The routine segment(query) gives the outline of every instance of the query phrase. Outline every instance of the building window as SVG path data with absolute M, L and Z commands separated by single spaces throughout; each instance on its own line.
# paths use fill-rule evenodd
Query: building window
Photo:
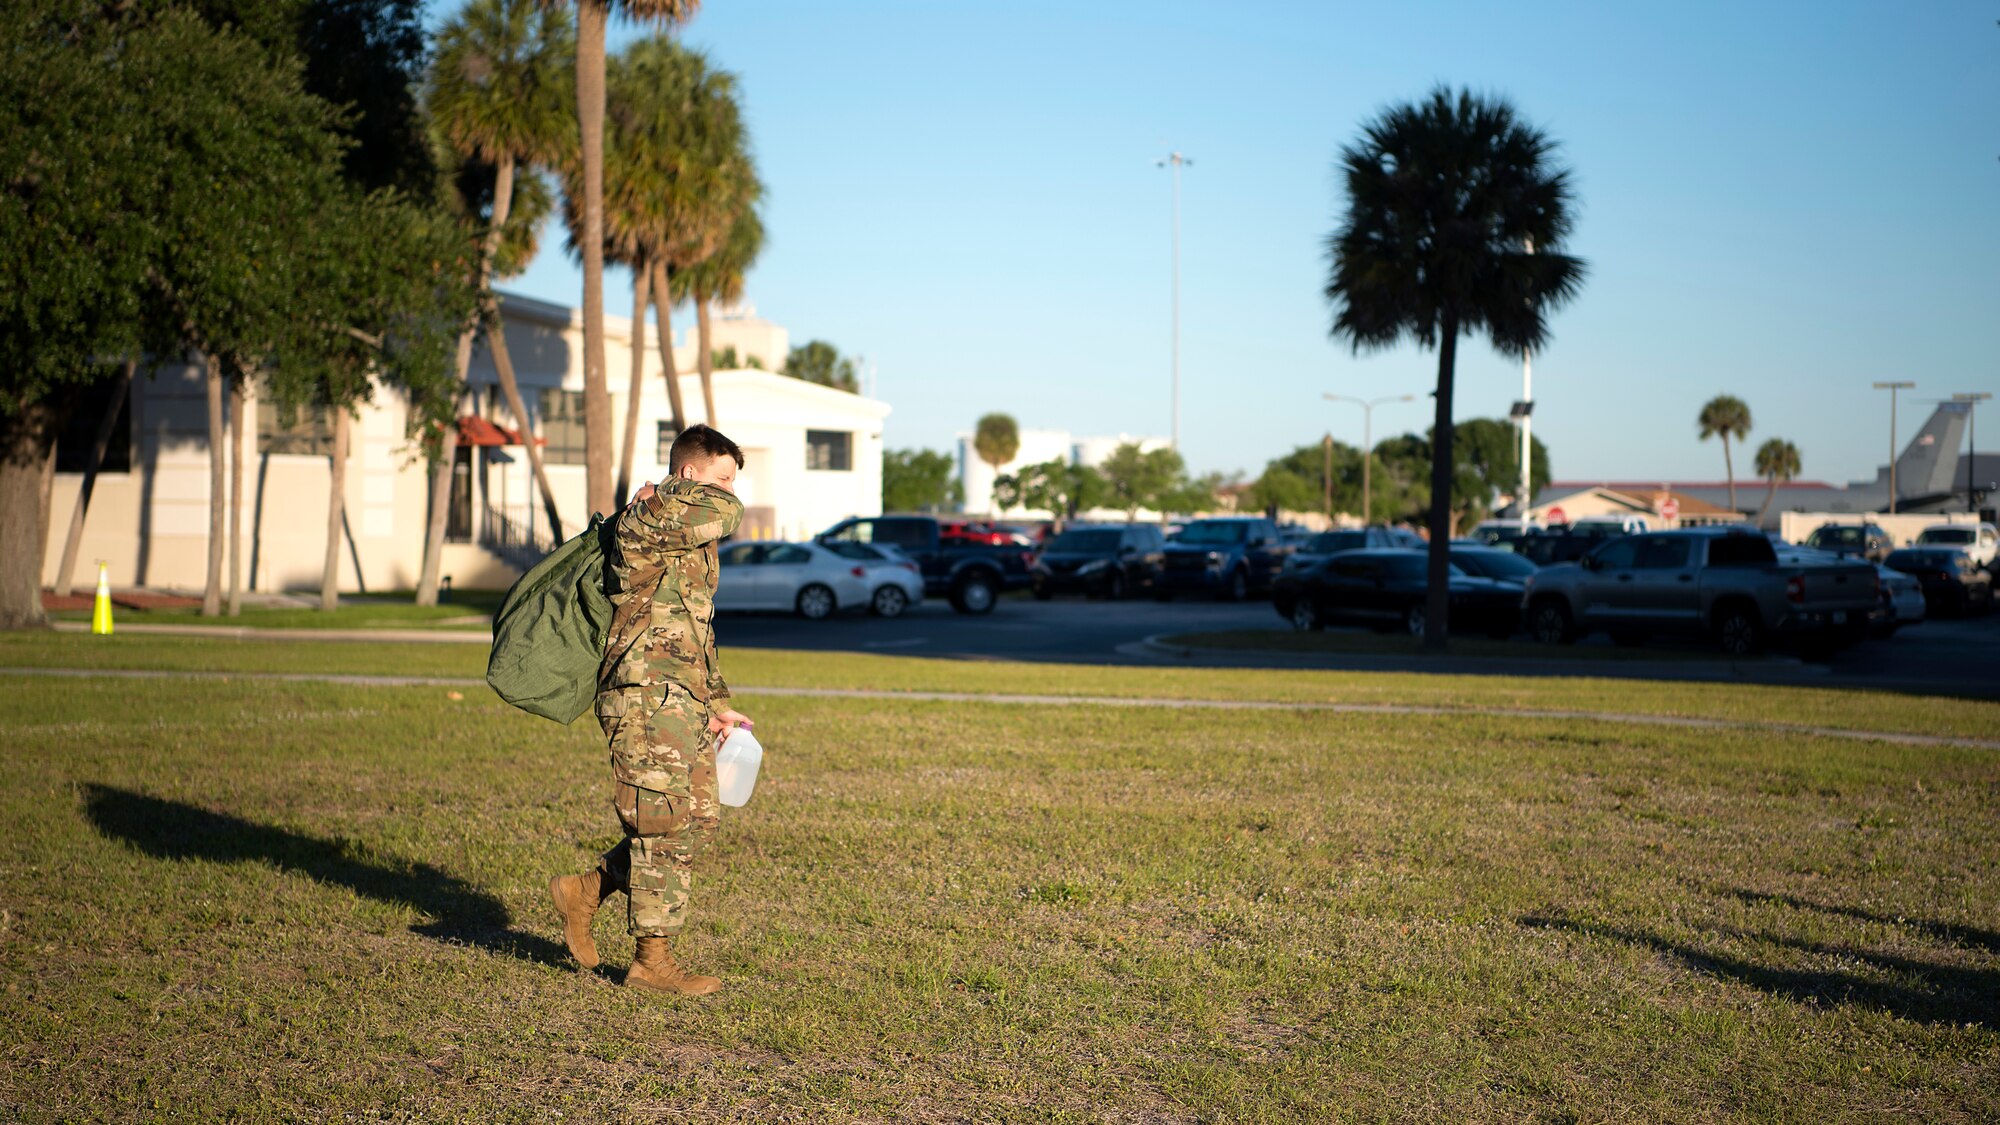
M 290 454 L 320 456 L 330 456 L 333 449 L 333 424 L 329 408 L 322 404 L 313 404 L 285 410 L 273 399 L 260 398 L 258 404 L 258 452 L 264 454 Z
M 671 449 L 679 434 L 670 421 L 662 421 L 657 424 L 657 442 L 656 461 L 661 467 L 668 468 L 671 464 Z
M 545 442 L 543 454 L 546 464 L 585 464 L 586 448 L 583 393 L 543 387 L 540 391 L 541 436 Z
M 89 471 L 89 461 L 103 418 L 102 405 L 117 384 L 115 378 L 91 384 L 76 396 L 76 406 L 70 411 L 56 442 L 56 471 L 60 473 L 84 473 Z M 126 473 L 131 469 L 131 443 L 130 392 L 121 399 L 98 471 L 104 473 Z
M 852 432 L 808 430 L 806 434 L 807 446 L 807 469 L 812 470 L 852 471 Z

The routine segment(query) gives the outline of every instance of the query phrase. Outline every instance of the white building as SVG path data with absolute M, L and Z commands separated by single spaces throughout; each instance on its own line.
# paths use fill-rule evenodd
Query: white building
M 209 522 L 209 460 L 204 390 L 198 368 L 175 366 L 134 382 L 128 414 L 97 481 L 79 558 L 87 578 L 104 559 L 114 585 L 198 591 L 205 583 Z M 883 403 L 754 368 L 715 372 L 716 426 L 741 445 L 747 458 L 738 489 L 746 504 L 745 537 L 804 537 L 844 517 L 880 512 Z M 461 444 L 441 572 L 460 588 L 505 587 L 551 538 L 526 460 L 498 386 L 490 352 L 482 344 L 469 371 L 472 404 L 460 432 L 483 444 Z M 303 416 L 290 428 L 252 392 L 242 513 L 245 585 L 254 590 L 318 589 L 325 546 L 332 428 L 324 416 Z M 345 486 L 346 526 L 340 557 L 340 587 L 347 592 L 412 589 L 420 573 L 430 497 L 425 461 L 405 432 L 407 409 L 394 390 L 380 387 L 354 423 Z M 564 532 L 573 534 L 586 520 L 580 317 L 569 308 L 503 295 L 504 331 L 533 430 L 538 434 Z M 632 484 L 663 478 L 672 429 L 658 348 L 644 356 Z M 776 368 L 789 350 L 785 330 L 746 311 L 715 316 L 712 345 Z M 630 321 L 606 316 L 607 372 L 612 403 L 615 462 L 622 444 L 632 365 Z M 43 581 L 53 585 L 81 473 L 57 472 Z M 690 327 L 677 335 L 676 363 L 687 422 L 707 421 Z
M 1070 431 L 1049 429 L 1020 429 L 1020 443 L 1015 457 L 996 469 L 978 457 L 971 432 L 958 434 L 956 448 L 957 472 L 963 491 L 963 512 L 1043 519 L 1053 516 L 1049 512 L 1011 508 L 1005 513 L 994 512 L 993 487 L 997 476 L 1015 473 L 1028 466 L 1059 459 L 1072 464 L 1098 467 L 1121 445 L 1134 444 L 1148 452 L 1170 446 L 1168 439 L 1124 434 L 1076 438 Z

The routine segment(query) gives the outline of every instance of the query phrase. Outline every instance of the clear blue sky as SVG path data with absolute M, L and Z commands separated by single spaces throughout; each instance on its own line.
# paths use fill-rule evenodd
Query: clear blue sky
M 1359 444 L 1360 410 L 1323 402 L 1321 393 L 1421 396 L 1376 410 L 1375 437 L 1426 427 L 1435 358 L 1411 345 L 1357 356 L 1329 340 L 1323 244 L 1344 206 L 1332 161 L 1371 113 L 1444 82 L 1502 94 L 1561 142 L 1582 203 L 1572 250 L 1591 265 L 1583 295 L 1553 320 L 1553 345 L 1535 360 L 1536 424 L 1560 479 L 1721 479 L 1721 449 L 1696 439 L 1694 415 L 1711 394 L 1735 392 L 1753 408 L 1755 443 L 1779 435 L 1800 446 L 1807 478 L 1846 482 L 1885 461 L 1887 399 L 1872 380 L 1915 379 L 1900 418 L 1905 441 L 1931 407 L 1914 400 L 2000 388 L 2000 7 L 1969 2 L 1692 4 L 1209 2 L 707 0 L 683 36 L 739 77 L 768 194 L 768 247 L 749 280 L 751 302 L 802 341 L 820 337 L 875 364 L 892 447 L 945 447 L 983 411 L 1009 411 L 1026 427 L 1165 434 L 1169 420 L 1169 183 L 1154 161 L 1174 148 L 1191 155 L 1182 201 L 1182 446 L 1195 470 L 1245 471 L 1325 433 Z M 1520 391 L 1520 364 L 1473 340 L 1459 350 L 1457 417 L 1501 416 Z M 513 289 L 575 305 L 581 279 L 555 238 Z M 1980 413 L 1987 445 L 2000 450 L 2000 399 Z M 609 307 L 629 307 L 629 279 L 609 279 Z M 614 24 L 613 48 L 636 33 Z

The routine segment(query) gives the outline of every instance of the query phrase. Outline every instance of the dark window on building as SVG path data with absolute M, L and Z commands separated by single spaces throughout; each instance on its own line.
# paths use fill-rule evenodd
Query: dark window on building
M 79 388 L 71 411 L 56 443 L 56 472 L 85 474 L 103 417 L 103 405 L 116 384 L 114 380 L 107 380 L 86 388 Z M 129 473 L 131 466 L 130 393 L 122 398 L 98 471 L 105 473 Z
M 662 421 L 657 424 L 657 462 L 664 469 L 671 465 L 671 449 L 679 434 L 670 421 Z
M 543 387 L 539 398 L 541 432 L 539 436 L 545 441 L 543 454 L 545 462 L 551 464 L 585 464 L 586 448 L 583 393 Z
M 812 470 L 852 471 L 852 432 L 808 430 L 806 435 L 807 443 L 807 469 Z
M 286 410 L 273 400 L 260 399 L 258 405 L 258 433 L 257 448 L 259 453 L 330 456 L 333 448 L 333 426 L 330 411 L 325 405 L 307 405 Z

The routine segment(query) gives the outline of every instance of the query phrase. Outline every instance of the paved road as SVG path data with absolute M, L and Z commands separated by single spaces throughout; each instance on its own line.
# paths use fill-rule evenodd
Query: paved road
M 781 615 L 727 615 L 718 631 L 725 645 L 968 659 L 1249 667 L 1322 667 L 1496 674 L 1585 675 L 1656 679 L 1818 684 L 2000 698 L 2000 613 L 1968 620 L 1930 620 L 1887 640 L 1865 642 L 1816 665 L 1781 655 L 1750 663 L 1681 659 L 1684 653 L 1706 654 L 1708 647 L 1698 642 L 1655 641 L 1651 646 L 1674 659 L 1628 661 L 1590 660 L 1588 650 L 1610 646 L 1602 636 L 1582 642 L 1575 660 L 1558 658 L 1521 637 L 1515 641 L 1538 658 L 1517 663 L 1490 659 L 1368 656 L 1267 657 L 1254 654 L 1203 652 L 1171 657 L 1141 647 L 1145 637 L 1162 634 L 1283 628 L 1267 601 L 1232 604 L 1203 600 L 1109 602 L 1071 598 L 1042 603 L 1025 597 L 1008 597 L 988 616 L 957 615 L 941 602 L 928 601 L 893 621 L 848 613 L 819 623 Z

